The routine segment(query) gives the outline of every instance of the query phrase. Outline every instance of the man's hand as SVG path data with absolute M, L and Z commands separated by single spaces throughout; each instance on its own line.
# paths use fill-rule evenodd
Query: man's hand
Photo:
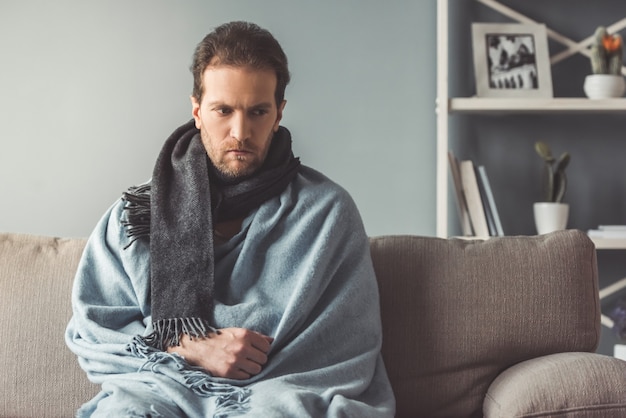
M 168 347 L 167 352 L 175 352 L 183 356 L 189 364 L 203 368 L 214 376 L 242 380 L 257 374 L 262 370 L 262 366 L 267 362 L 267 353 L 274 338 L 247 329 L 239 328 L 225 328 L 216 333 L 212 333 L 205 337 L 193 339 L 186 335 L 181 337 L 179 346 Z

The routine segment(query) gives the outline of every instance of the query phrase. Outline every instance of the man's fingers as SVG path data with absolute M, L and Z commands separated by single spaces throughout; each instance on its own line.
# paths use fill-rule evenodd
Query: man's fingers
M 250 347 L 243 353 L 244 357 L 244 360 L 248 360 L 257 364 L 261 366 L 267 363 L 268 358 L 266 353 L 254 347 Z
M 257 332 L 252 332 L 250 335 L 250 344 L 256 348 L 266 353 L 269 351 L 272 342 L 273 342 L 274 338 Z
M 231 328 L 229 329 L 224 329 L 221 331 L 225 332 L 229 331 L 233 338 L 233 339 L 241 341 L 248 345 L 256 348 L 266 354 L 269 351 L 271 343 L 274 341 L 274 337 L 267 336 L 258 332 L 246 329 L 236 328 Z
M 248 360 L 243 360 L 239 366 L 241 371 L 249 375 L 248 377 L 255 375 L 261 372 L 262 368 L 262 365 L 254 361 Z

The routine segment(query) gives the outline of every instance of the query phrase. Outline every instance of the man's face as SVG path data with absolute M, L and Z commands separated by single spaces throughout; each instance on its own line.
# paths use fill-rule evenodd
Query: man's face
M 220 172 L 230 178 L 235 178 L 251 174 L 259 168 L 266 158 L 273 134 L 278 130 L 285 101 L 277 106 L 274 95 L 277 81 L 275 73 L 270 70 L 255 70 L 244 67 L 236 67 L 220 65 L 210 66 L 203 72 L 203 95 L 200 103 L 192 96 L 192 112 L 196 126 L 201 132 L 202 141 L 210 159 Z

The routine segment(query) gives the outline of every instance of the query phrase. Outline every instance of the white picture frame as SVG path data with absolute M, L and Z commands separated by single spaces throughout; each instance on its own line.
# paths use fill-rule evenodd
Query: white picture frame
M 545 24 L 489 23 L 472 23 L 472 39 L 475 77 L 476 81 L 476 93 L 478 97 L 535 98 L 553 98 L 551 70 L 546 28 Z

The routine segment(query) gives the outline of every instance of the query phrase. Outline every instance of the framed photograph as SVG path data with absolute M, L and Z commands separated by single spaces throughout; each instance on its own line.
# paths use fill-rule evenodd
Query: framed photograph
M 553 97 L 551 73 L 546 28 L 544 24 L 526 24 L 472 23 L 472 37 L 477 97 L 532 97 L 549 98 Z

